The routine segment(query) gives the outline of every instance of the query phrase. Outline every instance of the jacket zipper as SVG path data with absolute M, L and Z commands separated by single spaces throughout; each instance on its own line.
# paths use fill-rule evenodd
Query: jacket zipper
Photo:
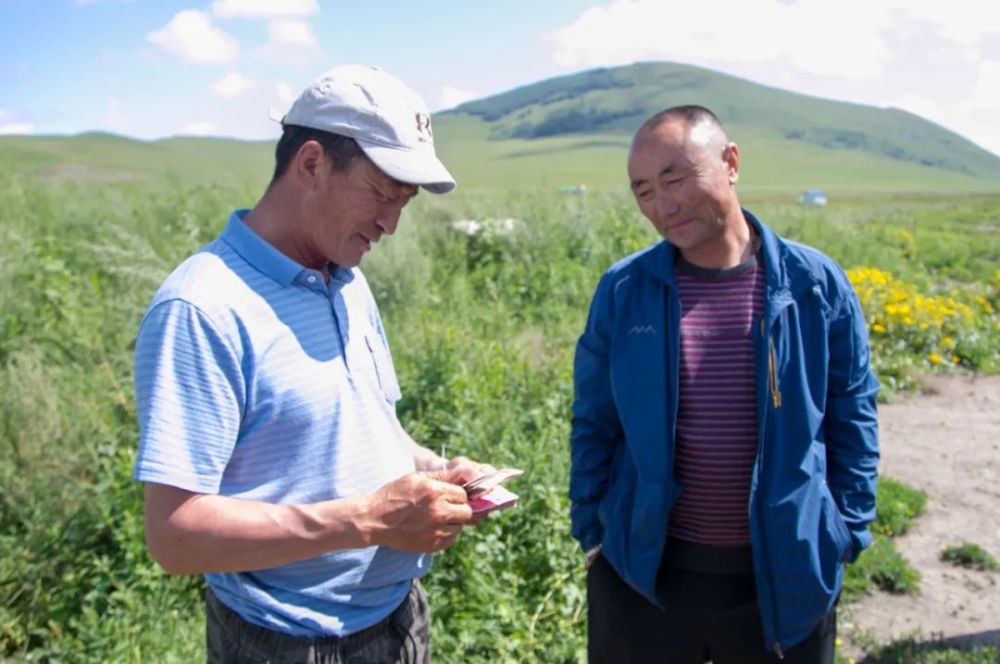
M 773 338 L 766 326 L 766 313 L 760 320 L 761 338 L 768 353 L 768 387 L 772 403 L 776 409 L 781 407 L 781 394 L 778 386 L 776 352 Z M 770 556 L 765 543 L 763 517 L 764 509 L 758 509 L 758 516 L 761 535 L 760 542 L 762 549 L 762 558 L 768 567 L 769 577 L 768 589 L 771 594 L 771 619 L 776 636 L 777 630 L 776 602 L 774 594 Z M 763 472 L 763 450 L 765 438 L 768 409 L 765 401 L 762 415 L 762 419 L 758 426 L 760 438 L 758 448 L 758 476 Z M 776 640 L 772 645 L 772 649 L 779 659 L 784 659 L 784 654 L 780 642 Z
M 776 409 L 781 407 L 782 403 L 782 396 L 778 386 L 776 354 L 774 341 L 772 336 L 768 333 L 769 349 L 769 381 L 772 401 Z

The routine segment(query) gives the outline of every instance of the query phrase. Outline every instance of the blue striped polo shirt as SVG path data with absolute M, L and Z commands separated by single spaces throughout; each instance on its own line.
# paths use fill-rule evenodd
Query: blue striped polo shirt
M 185 260 L 159 287 L 139 327 L 135 352 L 135 389 L 141 440 L 134 476 L 137 480 L 169 485 L 196 492 L 282 504 L 302 504 L 365 494 L 415 469 L 411 446 L 394 413 L 400 394 L 383 327 L 372 295 L 361 270 L 332 267 L 328 285 L 319 271 L 304 268 L 263 240 L 243 223 L 244 210 L 234 212 L 221 236 Z M 412 579 L 425 574 L 432 556 L 407 553 L 385 547 L 334 551 L 290 565 L 244 573 L 212 573 L 204 576 L 220 600 L 252 624 L 302 637 L 342 636 L 362 630 L 386 617 L 406 596 Z

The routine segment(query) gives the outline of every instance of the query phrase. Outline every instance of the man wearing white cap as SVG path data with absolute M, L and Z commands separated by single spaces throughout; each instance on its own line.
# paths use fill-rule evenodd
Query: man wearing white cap
M 426 662 L 430 657 L 427 604 L 417 579 L 428 570 L 432 553 L 448 547 L 464 526 L 476 521 L 461 485 L 484 469 L 465 458 L 447 460 L 416 444 L 401 427 L 394 410 L 400 393 L 379 312 L 358 263 L 376 241 L 394 232 L 402 209 L 421 187 L 437 194 L 453 190 L 454 180 L 435 155 L 430 116 L 418 94 L 376 67 L 344 66 L 328 71 L 304 91 L 283 119 L 273 180 L 254 209 L 234 211 L 222 235 L 183 262 L 160 286 L 141 323 L 136 342 L 135 387 L 141 438 L 134 478 L 145 483 L 147 544 L 153 557 L 171 574 L 205 574 L 208 661 Z

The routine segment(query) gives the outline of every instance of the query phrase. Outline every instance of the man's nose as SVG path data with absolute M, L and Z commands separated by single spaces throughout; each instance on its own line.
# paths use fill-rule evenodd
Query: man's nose
M 674 197 L 667 192 L 663 191 L 657 193 L 655 201 L 655 208 L 658 219 L 664 220 L 674 215 L 678 209 L 677 203 Z
M 381 232 L 386 235 L 393 235 L 397 227 L 401 213 L 401 209 L 396 206 L 383 206 L 380 210 L 377 218 L 376 223 Z

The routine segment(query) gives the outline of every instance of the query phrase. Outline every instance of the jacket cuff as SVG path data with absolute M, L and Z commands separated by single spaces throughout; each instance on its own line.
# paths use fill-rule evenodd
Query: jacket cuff
M 584 552 L 589 552 L 595 548 L 600 547 L 603 537 L 599 528 L 595 528 L 582 535 L 578 540 L 580 544 L 581 548 Z
M 847 562 L 852 563 L 856 561 L 862 551 L 872 543 L 873 537 L 869 530 L 866 528 L 862 530 L 849 530 L 852 543 L 852 548 L 848 556 Z

